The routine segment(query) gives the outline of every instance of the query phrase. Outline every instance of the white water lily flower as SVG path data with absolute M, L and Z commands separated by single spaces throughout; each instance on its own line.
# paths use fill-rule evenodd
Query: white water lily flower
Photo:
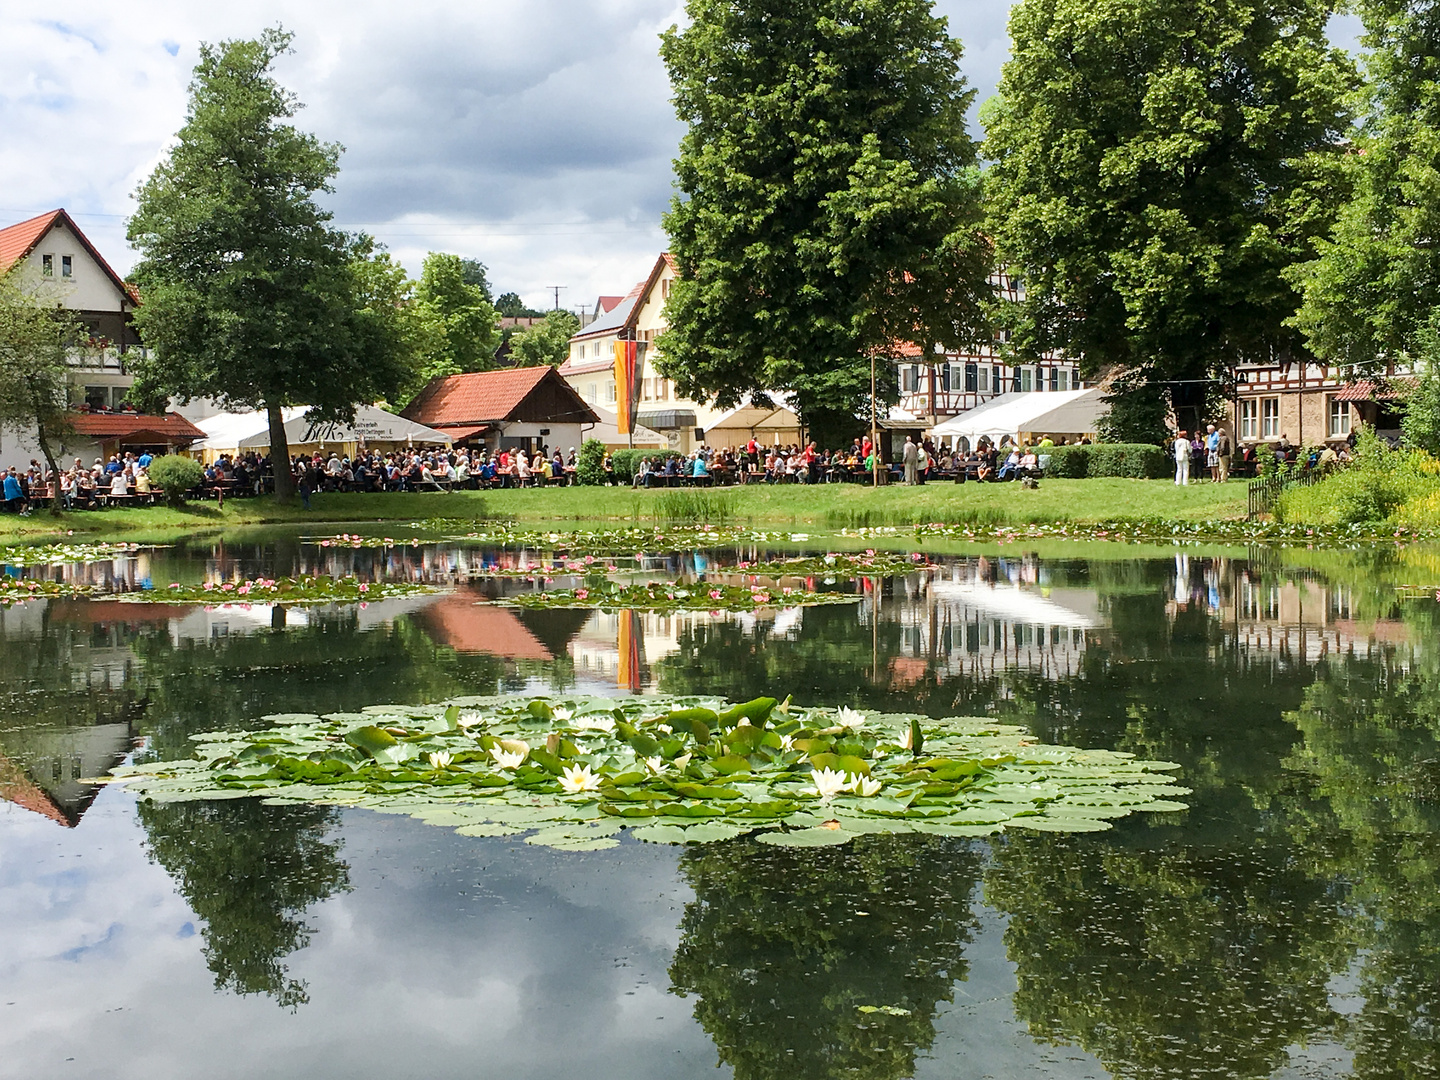
M 524 762 L 529 752 L 529 746 L 522 742 L 518 743 L 524 749 L 516 751 L 508 751 L 498 744 L 491 747 L 490 752 L 497 764 L 500 769 L 515 769 Z
M 481 723 L 483 718 L 480 713 L 474 712 L 468 713 L 461 713 L 458 717 L 456 722 L 458 727 L 463 730 Z
M 674 760 L 674 765 L 677 770 L 683 771 L 691 760 L 692 754 L 688 753 L 679 757 Z
M 669 725 L 662 723 L 655 726 L 657 730 L 667 735 L 673 734 L 673 728 Z
M 665 764 L 664 759 L 658 756 L 650 757 L 644 759 L 645 766 L 653 773 L 658 774 L 663 771 Z
M 615 721 L 611 716 L 600 714 L 593 714 L 579 717 L 574 719 L 573 726 L 576 730 L 597 730 L 611 733 L 615 728 Z M 562 718 L 560 714 L 561 710 L 556 710 L 557 719 L 569 719 L 569 714 Z
M 837 718 L 839 725 L 852 730 L 861 728 L 865 722 L 865 716 L 858 711 L 843 706 L 838 709 Z
M 599 789 L 601 777 L 592 773 L 588 765 L 565 767 L 558 782 L 566 793 L 572 794 Z
M 428 760 L 432 768 L 439 770 L 448 767 L 452 761 L 452 755 L 448 752 L 442 751 L 428 753 Z
M 793 735 L 782 735 L 780 738 L 782 751 L 789 751 L 793 750 Z
M 914 751 L 914 730 L 913 726 L 907 725 L 902 731 L 900 741 L 901 749 Z
M 811 776 L 814 786 L 814 792 L 822 799 L 827 801 L 846 789 L 848 782 L 844 772 L 826 768 L 812 771 Z
M 869 798 L 879 793 L 883 786 L 881 781 L 857 775 L 850 786 L 851 791 L 860 797 Z
M 750 719 L 747 717 L 741 717 L 736 726 L 741 727 L 752 726 Z
M 562 722 L 567 722 L 573 717 L 573 710 L 557 706 L 552 708 L 552 712 L 555 719 Z

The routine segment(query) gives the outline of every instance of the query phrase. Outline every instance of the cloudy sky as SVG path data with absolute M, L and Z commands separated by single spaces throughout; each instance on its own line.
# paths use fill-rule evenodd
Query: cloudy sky
M 370 231 L 416 273 L 426 250 L 447 250 L 485 261 L 497 291 L 515 290 L 536 307 L 554 304 L 547 287 L 560 284 L 562 307 L 591 303 L 599 293 L 624 292 L 646 272 L 665 242 L 658 221 L 671 196 L 671 168 L 681 130 L 670 109 L 668 84 L 657 53 L 657 35 L 680 18 L 684 0 L 472 0 L 464 5 L 424 0 L 396 4 L 379 0 L 252 0 L 228 4 L 135 0 L 123 5 L 84 0 L 49 7 L 0 2 L 0 131 L 0 223 L 8 224 L 63 205 L 122 274 L 134 260 L 123 234 L 132 194 L 183 121 L 186 88 L 200 42 L 250 36 L 277 22 L 296 32 L 295 54 L 280 61 L 279 75 L 307 104 L 299 124 L 347 147 L 331 205 L 341 226 Z M 965 72 L 982 99 L 992 93 L 1008 48 L 1004 0 L 936 0 L 966 48 Z

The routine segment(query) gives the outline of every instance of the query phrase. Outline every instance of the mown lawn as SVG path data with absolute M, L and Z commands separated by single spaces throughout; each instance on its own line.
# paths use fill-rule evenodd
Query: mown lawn
M 941 484 L 873 489 L 860 485 L 753 485 L 709 491 L 673 490 L 632 491 L 628 488 L 563 488 L 425 494 L 315 495 L 310 512 L 297 505 L 282 508 L 271 497 L 228 500 L 222 510 L 206 501 L 175 510 L 162 507 L 75 512 L 56 519 L 43 509 L 26 518 L 0 515 L 0 540 L 36 540 L 71 535 L 88 539 L 138 539 L 176 533 L 221 530 L 253 525 L 297 523 L 310 526 L 371 522 L 409 522 L 432 518 L 512 518 L 523 522 L 701 520 L 759 525 L 855 526 L 945 522 L 968 522 L 997 525 L 1060 521 L 1085 522 L 1155 518 L 1180 521 L 1202 521 L 1244 517 L 1246 506 L 1245 483 L 1197 484 L 1181 489 L 1169 482 L 1104 478 L 1084 480 L 1046 480 L 1034 491 L 1012 484 Z

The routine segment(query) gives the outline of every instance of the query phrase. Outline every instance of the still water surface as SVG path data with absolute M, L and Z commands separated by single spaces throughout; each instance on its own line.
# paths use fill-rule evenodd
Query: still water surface
M 927 1077 L 1440 1077 L 1440 559 L 1433 553 L 1216 552 L 1015 546 L 944 556 L 941 571 L 864 584 L 858 604 L 746 615 L 660 616 L 477 606 L 474 600 L 534 585 L 469 581 L 475 566 L 517 556 L 451 546 L 337 551 L 270 536 L 249 542 L 199 541 L 110 563 L 24 571 L 130 589 L 156 583 L 317 570 L 452 584 L 457 592 L 306 611 L 35 600 L 0 611 L 0 1066 L 2 1077 L 690 1077 Z M 133 752 L 182 756 L 190 734 L 286 712 L 328 712 L 482 692 L 791 694 L 805 702 L 940 715 L 989 714 L 1031 726 L 1046 741 L 1121 749 L 1181 763 L 1192 810 L 1074 837 L 1017 834 L 992 841 L 868 836 L 843 849 L 788 850 L 742 841 L 685 850 L 627 842 L 607 853 L 558 853 L 503 838 L 466 838 L 410 819 L 358 811 L 221 802 L 156 806 L 85 782 Z M 684 553 L 645 560 L 651 572 L 726 575 L 736 553 Z

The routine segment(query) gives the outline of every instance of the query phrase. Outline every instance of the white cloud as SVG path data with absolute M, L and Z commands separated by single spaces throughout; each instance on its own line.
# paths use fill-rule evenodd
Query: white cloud
M 123 236 L 132 190 L 150 172 L 185 115 L 185 91 L 201 42 L 251 36 L 279 22 L 296 33 L 295 54 L 280 61 L 280 76 L 307 105 L 298 120 L 303 127 L 347 147 L 332 204 L 340 224 L 373 232 L 415 273 L 426 250 L 447 250 L 484 260 L 498 289 L 519 291 L 531 304 L 550 306 L 549 285 L 566 285 L 560 302 L 573 307 L 603 293 L 622 293 L 646 273 L 665 241 L 659 220 L 671 197 L 671 163 L 680 133 L 658 49 L 658 33 L 682 17 L 684 0 L 473 0 L 465 5 L 418 0 L 399 5 L 382 0 L 249 0 L 242 4 L 198 4 L 169 0 L 137 0 L 120 7 L 95 0 L 74 0 L 55 10 L 0 3 L 0 130 L 0 223 L 65 206 L 122 273 L 134 262 Z M 991 93 L 1005 54 L 1008 4 L 969 0 L 939 0 L 937 7 L 966 45 L 966 72 L 981 101 Z

